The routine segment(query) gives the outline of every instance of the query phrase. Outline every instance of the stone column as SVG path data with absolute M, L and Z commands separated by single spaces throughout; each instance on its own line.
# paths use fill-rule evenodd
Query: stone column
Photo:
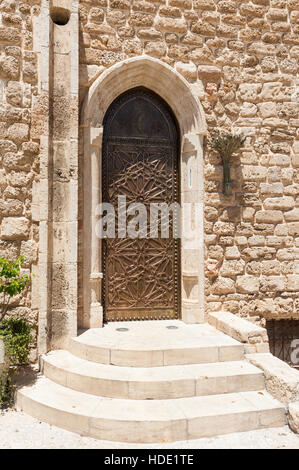
M 52 187 L 51 242 L 52 255 L 51 286 L 51 349 L 65 347 L 69 337 L 77 335 L 77 284 L 78 216 L 78 43 L 78 7 L 77 2 L 73 0 L 71 5 L 64 4 L 62 10 L 53 3 L 52 20 L 52 38 L 53 66 L 52 81 L 50 89 L 51 94 L 50 125 L 52 141 L 52 167 L 53 183 Z
M 181 290 L 182 294 L 181 298 L 182 302 L 181 308 L 182 314 L 182 320 L 188 323 L 200 323 L 204 321 L 204 247 L 203 214 L 203 167 L 202 160 L 203 156 L 202 147 L 202 137 L 196 134 L 187 134 L 183 136 L 181 156 L 181 198 L 182 210 L 181 259 L 182 281 Z
M 85 214 L 84 219 L 83 247 L 84 259 L 83 296 L 83 305 L 84 309 L 83 320 L 83 328 L 103 327 L 103 308 L 101 304 L 101 280 L 103 276 L 101 269 L 101 241 L 96 234 L 96 224 L 97 220 L 96 211 L 97 206 L 101 203 L 101 163 L 102 145 L 103 127 L 89 127 L 85 129 L 84 142 L 84 156 L 88 161 L 85 162 L 84 173 L 84 210 Z
M 38 354 L 46 353 L 49 349 L 50 333 L 50 290 L 49 235 L 50 195 L 49 189 L 51 177 L 50 174 L 50 149 L 49 126 L 49 93 L 50 71 L 51 62 L 50 57 L 50 21 L 49 4 L 47 0 L 42 0 L 40 15 L 33 17 L 33 45 L 38 57 L 38 95 L 32 97 L 32 120 L 31 139 L 40 139 L 40 180 L 33 185 L 32 194 L 32 220 L 39 222 L 39 259 L 35 277 L 32 281 L 32 304 L 39 310 L 38 323 Z
M 42 0 L 40 16 L 35 19 L 33 27 L 34 37 L 34 48 L 38 55 L 38 93 L 33 102 L 33 114 L 32 139 L 40 139 L 40 182 L 33 192 L 32 217 L 40 223 L 39 262 L 38 269 L 39 299 L 33 300 L 39 303 L 39 317 L 38 350 L 40 354 L 52 349 L 65 347 L 70 336 L 77 335 L 77 284 L 78 218 L 78 59 L 79 52 L 78 23 L 78 0 L 50 1 Z

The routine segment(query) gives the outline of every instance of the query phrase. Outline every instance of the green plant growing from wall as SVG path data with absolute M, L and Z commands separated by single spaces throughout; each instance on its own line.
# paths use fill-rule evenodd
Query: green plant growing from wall
M 224 173 L 223 193 L 227 196 L 231 195 L 232 191 L 232 186 L 230 176 L 230 164 L 232 155 L 238 150 L 242 147 L 245 141 L 246 137 L 239 135 L 217 135 L 219 136 L 212 137 L 209 143 L 210 147 L 216 150 L 220 155 L 222 160 Z
M 33 339 L 31 334 L 32 328 L 28 321 L 26 320 L 15 317 L 11 317 L 4 320 L 0 323 L 0 339 L 4 341 L 6 361 L 0 377 L 0 408 L 11 405 L 13 401 L 14 389 L 13 379 L 21 365 L 26 365 L 29 361 L 30 345 Z
M 21 272 L 24 256 L 19 256 L 15 262 L 0 257 L 0 293 L 1 297 L 0 312 L 0 338 L 4 343 L 6 361 L 0 376 L 0 408 L 11 404 L 13 397 L 14 388 L 12 380 L 17 371 L 19 366 L 28 363 L 29 349 L 32 338 L 31 334 L 32 328 L 28 321 L 16 317 L 4 318 L 7 314 L 11 299 L 22 292 L 28 285 L 30 281 L 30 276 Z
M 12 261 L 0 257 L 0 294 L 2 294 L 1 304 L 0 311 L 0 322 L 3 320 L 6 314 L 9 307 L 10 301 L 14 296 L 22 292 L 30 282 L 30 278 L 29 275 L 21 273 L 22 264 L 24 263 L 24 256 L 19 256 L 16 261 Z

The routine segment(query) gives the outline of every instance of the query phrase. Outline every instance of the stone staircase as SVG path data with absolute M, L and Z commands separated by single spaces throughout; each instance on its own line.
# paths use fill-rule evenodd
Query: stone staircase
M 16 403 L 18 408 L 43 421 L 86 436 L 112 441 L 140 443 L 179 441 L 263 428 L 281 426 L 287 424 L 285 407 L 265 391 L 263 372 L 244 359 L 244 345 L 206 324 L 188 325 L 180 321 L 112 322 L 101 329 L 89 329 L 70 341 L 68 350 L 53 351 L 42 357 L 41 362 L 42 373 L 33 384 L 20 388 L 17 393 Z

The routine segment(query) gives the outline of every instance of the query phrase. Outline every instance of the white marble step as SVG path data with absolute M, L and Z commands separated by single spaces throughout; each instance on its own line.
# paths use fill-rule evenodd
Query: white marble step
M 143 368 L 114 366 L 91 362 L 77 357 L 65 350 L 53 351 L 42 357 L 42 372 L 46 377 L 59 384 L 78 391 L 104 397 L 134 399 L 162 399 L 177 398 L 255 390 L 264 389 L 264 377 L 262 371 L 246 361 L 223 362 L 204 364 L 178 365 L 159 367 L 149 367 Z
M 286 424 L 286 414 L 283 406 L 264 391 L 255 391 L 197 397 L 162 400 L 132 400 L 98 397 L 69 389 L 53 382 L 45 377 L 41 377 L 32 385 L 23 387 L 17 392 L 16 401 L 17 408 L 43 421 L 83 435 L 106 440 L 125 442 L 164 442 L 193 439 L 217 435 L 263 428 L 281 426 Z
M 164 321 L 130 322 L 120 322 L 110 323 L 103 328 L 87 330 L 70 340 L 69 351 L 74 355 L 93 362 L 129 367 L 149 367 L 184 364 L 212 363 L 226 361 L 238 361 L 244 359 L 244 347 L 241 343 L 222 333 L 206 323 L 189 325 L 177 320 L 166 320 Z M 119 328 L 128 328 L 128 331 L 118 331 Z

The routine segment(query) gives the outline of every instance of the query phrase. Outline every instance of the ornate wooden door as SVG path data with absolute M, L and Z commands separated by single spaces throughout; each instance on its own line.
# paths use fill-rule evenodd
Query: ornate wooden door
M 114 205 L 116 217 L 116 237 L 103 239 L 103 300 L 105 321 L 179 318 L 179 239 L 173 237 L 174 214 L 170 211 L 170 238 L 162 238 L 160 225 L 157 237 L 150 238 L 149 224 L 150 220 L 150 203 L 165 203 L 169 205 L 179 201 L 178 160 L 178 133 L 174 118 L 165 103 L 154 94 L 144 89 L 137 88 L 125 93 L 112 103 L 105 117 L 104 124 L 102 171 L 103 175 L 103 201 Z M 133 203 L 141 203 L 145 205 L 147 213 L 147 231 L 137 238 L 131 238 L 118 233 L 118 196 L 126 196 L 126 209 Z M 129 222 L 130 216 L 125 220 Z

